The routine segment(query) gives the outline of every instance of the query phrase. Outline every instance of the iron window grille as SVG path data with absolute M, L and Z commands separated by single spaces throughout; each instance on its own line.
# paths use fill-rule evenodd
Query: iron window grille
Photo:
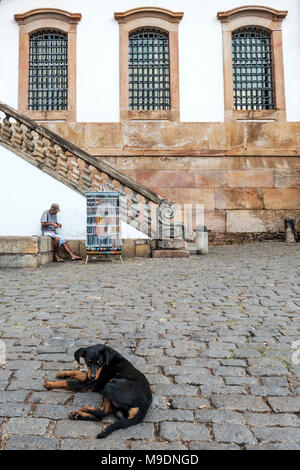
M 30 37 L 29 46 L 29 91 L 28 100 L 29 110 L 36 110 L 40 111 L 53 110 L 67 110 L 68 88 L 68 45 L 67 34 L 59 31 L 49 30 L 44 30 L 33 33 Z
M 170 110 L 170 87 L 169 52 L 169 40 L 168 33 L 166 32 L 151 28 L 152 29 L 142 29 L 132 32 L 129 36 L 129 110 Z
M 270 110 L 274 109 L 274 94 L 273 79 L 271 34 L 265 30 L 252 27 L 237 30 L 232 33 L 232 50 L 233 72 L 234 109 L 239 110 Z

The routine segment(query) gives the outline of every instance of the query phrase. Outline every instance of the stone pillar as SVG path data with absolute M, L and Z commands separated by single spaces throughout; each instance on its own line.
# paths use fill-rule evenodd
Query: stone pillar
M 208 232 L 206 226 L 202 225 L 198 225 L 196 228 L 196 250 L 197 254 L 199 254 L 203 255 L 208 254 Z

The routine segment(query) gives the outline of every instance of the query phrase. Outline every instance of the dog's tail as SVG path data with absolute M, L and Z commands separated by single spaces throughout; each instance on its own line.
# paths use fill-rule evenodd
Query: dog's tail
M 131 418 L 128 418 L 120 420 L 115 422 L 100 433 L 97 435 L 97 439 L 100 439 L 105 437 L 113 432 L 118 429 L 121 429 L 129 427 L 135 425 L 139 424 L 145 417 L 147 413 L 148 407 L 144 407 L 146 408 L 139 408 L 138 412 Z

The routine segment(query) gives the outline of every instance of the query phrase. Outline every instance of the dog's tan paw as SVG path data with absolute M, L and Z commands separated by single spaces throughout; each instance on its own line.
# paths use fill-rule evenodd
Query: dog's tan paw
M 51 390 L 53 387 L 53 382 L 49 381 L 44 381 L 44 387 L 49 390 Z
M 86 413 L 88 413 L 95 410 L 96 409 L 88 406 L 86 406 L 79 408 L 79 410 L 78 411 Z
M 79 416 L 80 416 L 78 412 L 78 409 L 77 411 L 73 411 L 68 414 L 69 419 L 74 420 L 80 419 Z
M 56 378 L 60 378 L 64 379 L 62 378 L 67 378 L 69 375 L 64 371 L 60 372 L 57 372 L 56 374 Z

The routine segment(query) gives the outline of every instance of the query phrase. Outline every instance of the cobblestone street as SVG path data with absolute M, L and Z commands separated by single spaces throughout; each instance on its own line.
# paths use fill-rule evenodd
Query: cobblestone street
M 189 259 L 125 259 L 123 266 L 117 261 L 92 262 L 86 266 L 81 263 L 53 263 L 37 269 L 0 269 L 0 339 L 6 344 L 7 360 L 6 369 L 0 369 L 0 425 L 1 449 L 166 449 L 300 449 L 300 352 L 300 255 L 300 244 L 291 244 L 266 242 L 246 245 L 210 247 L 209 256 L 194 256 Z M 98 406 L 101 396 L 94 393 L 74 393 L 66 391 L 47 391 L 43 386 L 43 378 L 54 379 L 56 372 L 75 368 L 74 352 L 78 347 L 104 342 L 119 351 L 148 377 L 153 391 L 153 403 L 143 423 L 114 433 L 102 440 L 95 439 L 101 428 L 116 418 L 110 417 L 99 423 L 68 420 L 68 413 L 84 405 Z

